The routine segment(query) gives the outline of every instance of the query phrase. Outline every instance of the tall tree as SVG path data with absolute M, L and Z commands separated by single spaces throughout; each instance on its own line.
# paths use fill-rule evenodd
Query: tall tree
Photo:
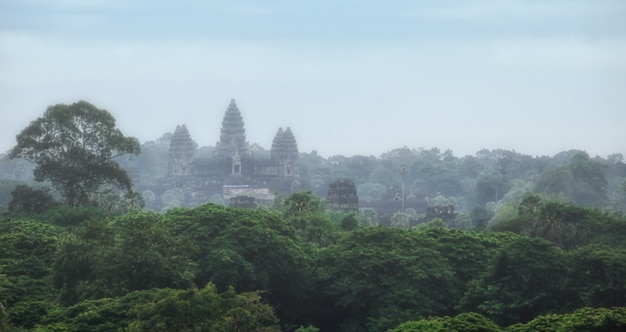
M 571 309 L 572 304 L 576 302 L 576 295 L 564 287 L 566 280 L 566 257 L 563 251 L 548 241 L 536 238 L 521 237 L 503 246 L 494 258 L 489 269 L 478 278 L 469 283 L 469 288 L 460 302 L 459 309 L 466 311 L 473 311 L 484 315 L 500 325 L 505 326 L 519 322 L 526 322 L 541 314 Z
M 89 195 L 107 189 L 118 188 L 131 191 L 132 183 L 127 173 L 112 159 L 126 153 L 138 154 L 140 150 L 138 139 L 124 136 L 116 126 L 115 119 L 108 111 L 99 109 L 84 100 L 70 105 L 60 104 L 48 107 L 43 116 L 34 121 L 17 136 L 17 144 L 10 153 L 11 158 L 19 157 L 37 163 L 34 173 L 36 181 L 49 180 L 62 194 L 69 206 L 81 206 L 89 202 Z
M 434 249 L 436 243 L 416 233 L 398 229 L 381 227 L 368 227 L 351 232 L 336 244 L 323 249 L 318 256 L 318 287 L 326 298 L 321 303 L 327 303 L 324 310 L 320 311 L 323 318 L 315 322 L 322 330 L 363 331 L 384 331 L 414 317 L 442 314 L 446 310 L 445 305 L 449 300 L 454 281 L 454 273 L 446 258 Z

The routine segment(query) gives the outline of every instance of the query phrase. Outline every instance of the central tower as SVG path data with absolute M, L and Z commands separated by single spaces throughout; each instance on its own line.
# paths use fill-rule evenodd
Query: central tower
M 249 145 L 246 139 L 243 119 L 234 99 L 231 99 L 230 103 L 225 113 L 222 123 L 220 134 L 220 140 L 216 145 L 219 154 L 226 156 L 233 156 L 236 152 L 240 155 L 244 155 L 248 153 Z
M 225 113 L 222 123 L 220 134 L 220 141 L 216 142 L 217 157 L 222 160 L 226 160 L 227 162 L 230 174 L 242 174 L 242 166 L 241 159 L 249 155 L 249 143 L 246 141 L 244 123 L 240 112 L 234 99 L 231 99 L 230 103 Z

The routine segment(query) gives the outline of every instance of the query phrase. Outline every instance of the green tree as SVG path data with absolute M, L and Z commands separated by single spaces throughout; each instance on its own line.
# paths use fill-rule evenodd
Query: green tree
M 79 206 L 87 204 L 91 193 L 118 188 L 131 191 L 132 183 L 125 170 L 121 169 L 113 158 L 126 153 L 139 154 L 140 146 L 137 139 L 124 136 L 116 126 L 114 117 L 106 110 L 99 109 L 83 100 L 70 105 L 60 104 L 49 107 L 43 116 L 34 121 L 17 136 L 17 144 L 10 153 L 11 158 L 23 158 L 38 164 L 33 173 L 37 181 L 49 180 L 60 192 L 69 206 Z
M 25 185 L 25 183 L 16 180 L 4 179 L 0 179 L 0 213 L 5 212 L 5 211 L 13 197 L 12 193 L 18 185 Z
M 168 288 L 134 291 L 119 297 L 111 297 L 94 300 L 85 300 L 67 307 L 55 306 L 43 317 L 41 323 L 32 331 L 39 332 L 97 332 L 120 331 L 278 331 L 278 321 L 271 307 L 263 302 L 260 292 L 236 293 L 232 288 L 219 294 L 214 285 L 208 284 L 200 290 L 195 287 L 184 290 L 177 290 Z
M 280 212 L 272 210 L 263 210 L 235 209 L 213 204 L 207 204 L 194 208 L 173 208 L 164 215 L 164 220 L 172 231 L 186 242 L 199 244 L 188 252 L 199 267 L 194 283 L 199 285 L 213 282 L 221 292 L 232 286 L 241 291 L 267 290 L 265 297 L 271 305 L 276 306 L 277 314 L 285 324 L 290 323 L 300 325 L 308 322 L 300 320 L 301 316 L 309 310 L 311 283 L 311 252 L 314 246 L 303 243 L 291 223 L 283 218 Z
M 157 290 L 150 302 L 138 304 L 130 310 L 130 314 L 136 318 L 130 322 L 128 328 L 128 332 L 139 331 L 215 331 L 252 332 L 276 332 L 280 331 L 278 320 L 270 306 L 263 303 L 259 292 L 253 292 L 238 294 L 231 288 L 220 294 L 214 285 L 209 283 L 203 289 L 179 290 L 165 289 Z
M 403 229 L 408 229 L 410 225 L 410 222 L 409 217 L 406 213 L 402 212 L 395 212 L 392 217 L 391 220 L 390 226 L 393 227 Z
M 364 219 L 365 226 L 378 226 L 380 223 L 376 210 L 371 208 L 360 208 L 359 211 L 359 216 Z
M 453 274 L 447 260 L 434 249 L 434 242 L 423 238 L 412 232 L 392 228 L 368 227 L 354 231 L 334 245 L 322 249 L 317 263 L 319 276 L 317 288 L 322 289 L 327 299 L 320 302 L 326 303 L 325 310 L 320 311 L 324 318 L 314 324 L 324 330 L 383 331 L 413 317 L 440 313 L 448 300 L 453 280 Z
M 571 260 L 571 278 L 570 287 L 576 290 L 579 295 L 584 306 L 603 307 L 623 306 L 626 305 L 626 248 L 620 248 L 598 245 L 592 245 L 578 248 L 569 253 Z
M 15 220 L 0 218 L 0 303 L 0 308 L 5 305 L 11 324 L 25 328 L 30 328 L 37 323 L 46 312 L 50 303 L 57 296 L 50 281 L 51 273 L 50 267 L 54 259 L 59 236 L 63 234 L 63 229 L 57 226 L 29 220 Z
M 565 268 L 566 256 L 560 249 L 549 242 L 542 239 L 521 237 L 504 246 L 495 257 L 488 271 L 479 278 L 471 282 L 469 289 L 461 301 L 460 310 L 473 311 L 483 314 L 503 326 L 519 322 L 526 322 L 538 315 L 561 310 L 566 310 L 576 302 L 575 295 L 565 290 L 567 274 Z
M 603 332 L 624 331 L 626 328 L 626 307 L 616 307 L 614 308 L 582 308 L 577 310 L 572 313 L 562 314 L 550 314 L 537 317 L 526 323 L 520 323 L 507 327 L 505 332 L 530 332 L 541 331 L 550 332 L 573 331 Z
M 498 332 L 502 331 L 497 325 L 487 318 L 477 313 L 469 312 L 471 313 L 463 313 L 453 317 L 446 316 L 442 317 L 429 318 L 416 321 L 409 321 L 401 324 L 397 327 L 388 331 L 389 332 Z
M 493 171 L 484 172 L 480 174 L 477 180 L 475 189 L 477 205 L 481 206 L 489 202 L 496 202 L 504 197 L 511 187 L 509 179 L 500 172 L 496 170 L 491 170 Z
M 434 148 L 429 150 L 420 150 L 418 155 L 415 160 L 411 165 L 411 176 L 414 180 L 412 185 L 418 197 L 427 196 L 434 196 L 440 194 L 448 196 L 457 195 L 461 189 L 460 178 L 457 171 L 458 165 L 458 160 L 453 155 L 451 151 L 447 150 L 442 154 L 438 148 Z
M 606 175 L 607 165 L 600 161 L 591 159 L 587 153 L 579 151 L 573 153 L 567 164 L 552 169 L 546 172 L 537 180 L 536 187 L 537 192 L 553 195 L 564 195 L 565 197 L 578 204 L 600 208 L 604 208 L 608 202 L 607 189 L 608 184 Z
M 507 233 L 485 232 L 478 233 L 443 227 L 424 227 L 412 229 L 416 236 L 433 243 L 432 249 L 436 249 L 449 263 L 454 273 L 455 277 L 452 283 L 449 287 L 450 296 L 445 303 L 441 303 L 446 307 L 445 314 L 450 315 L 459 312 L 453 309 L 460 301 L 464 294 L 468 289 L 468 283 L 473 280 L 478 279 L 480 275 L 488 270 L 491 258 L 495 256 L 503 247 L 510 243 L 519 239 L 518 235 Z
M 321 212 L 322 208 L 322 204 L 321 199 L 309 191 L 302 191 L 291 194 L 287 197 L 284 202 L 284 215 L 287 217 L 296 217 L 305 215 L 315 213 Z
M 610 215 L 597 209 L 551 201 L 542 201 L 538 196 L 530 195 L 522 201 L 518 208 L 519 218 L 502 222 L 494 225 L 491 229 L 497 231 L 509 231 L 525 235 L 547 239 L 562 248 L 568 250 L 592 243 L 602 243 L 620 246 L 626 233 L 626 220 L 622 217 Z
M 582 152 L 573 156 L 568 166 L 571 171 L 573 179 L 573 191 L 571 194 L 576 203 L 588 206 L 603 207 L 608 202 L 607 193 L 607 181 L 606 174 L 607 166 L 603 162 L 596 160 L 592 160 L 587 153 Z
M 135 212 L 116 218 L 112 222 L 97 220 L 88 221 L 75 228 L 72 233 L 62 240 L 53 266 L 55 286 L 61 290 L 61 304 L 74 304 L 86 299 L 96 299 L 104 297 L 119 296 L 134 290 L 164 287 L 189 287 L 195 275 L 196 266 L 189 257 L 194 245 L 171 233 L 169 228 L 161 222 L 162 216 L 153 213 Z
M 57 203 L 47 187 L 37 189 L 24 185 L 18 185 L 11 193 L 13 198 L 9 204 L 7 213 L 11 216 L 38 214 L 42 213 L 57 205 Z

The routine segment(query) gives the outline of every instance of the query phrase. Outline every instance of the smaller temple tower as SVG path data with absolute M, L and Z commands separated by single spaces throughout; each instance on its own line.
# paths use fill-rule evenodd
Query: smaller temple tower
M 174 179 L 190 175 L 192 171 L 191 169 L 194 155 L 194 144 L 186 127 L 185 124 L 177 126 L 171 138 L 169 148 L 168 172 L 168 176 Z
M 271 150 L 271 157 L 275 164 L 276 165 L 277 175 L 287 177 L 299 177 L 299 156 L 297 144 L 294 136 L 290 128 L 288 127 L 283 131 L 282 126 L 278 131 L 273 140 Z

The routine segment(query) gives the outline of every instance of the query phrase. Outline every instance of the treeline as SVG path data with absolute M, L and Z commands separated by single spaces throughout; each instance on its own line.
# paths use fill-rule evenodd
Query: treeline
M 289 195 L 277 209 L 237 209 L 211 204 L 190 208 L 175 208 L 162 213 L 135 210 L 115 216 L 91 207 L 56 206 L 0 218 L 0 331 L 409 331 L 520 331 L 543 330 L 609 331 L 626 328 L 626 219 L 622 216 L 526 194 L 518 207 L 518 218 L 480 230 L 455 230 L 436 220 L 407 229 L 368 226 L 362 216 L 325 211 L 318 198 L 307 191 Z
M 359 198 L 365 205 L 367 201 L 389 200 L 404 187 L 406 200 L 424 202 L 425 199 L 444 198 L 455 205 L 457 212 L 462 212 L 465 218 L 477 223 L 481 218 L 494 221 L 511 218 L 524 193 L 529 191 L 558 198 L 564 202 L 611 211 L 626 212 L 626 165 L 622 154 L 614 154 L 603 158 L 578 150 L 564 151 L 553 156 L 533 156 L 502 149 L 478 151 L 475 155 L 455 156 L 450 150 L 442 151 L 436 148 L 428 149 L 415 149 L 404 147 L 389 151 L 378 156 L 337 156 L 323 157 L 314 152 L 300 152 L 300 178 L 301 190 L 309 190 L 322 197 L 326 195 L 330 182 L 340 179 L 349 178 L 355 182 Z M 143 192 L 147 208 L 158 211 L 174 206 L 185 206 L 188 200 L 181 189 L 171 188 L 163 193 L 153 192 L 153 188 L 161 186 L 167 173 L 169 136 L 165 134 L 161 139 L 144 143 L 140 155 L 120 160 L 120 164 L 128 170 L 138 191 Z M 261 159 L 270 153 L 258 145 L 254 145 L 254 154 Z M 196 156 L 211 156 L 212 147 L 203 147 L 196 150 Z M 215 197 L 214 201 L 219 202 L 221 197 Z
M 326 195 L 330 182 L 340 179 L 349 178 L 355 182 L 359 198 L 365 205 L 369 201 L 391 200 L 404 187 L 406 200 L 423 202 L 427 200 L 444 199 L 455 206 L 460 219 L 456 224 L 473 224 L 491 221 L 495 222 L 514 218 L 517 206 L 526 192 L 532 192 L 557 199 L 563 202 L 615 212 L 626 212 L 626 166 L 623 155 L 618 153 L 603 158 L 578 150 L 564 151 L 553 156 L 533 156 L 502 149 L 478 151 L 475 155 L 455 156 L 450 150 L 442 151 L 436 148 L 426 149 L 415 149 L 403 147 L 375 156 L 358 155 L 349 157 L 338 155 L 324 158 L 315 152 L 300 152 L 300 190 L 309 190 L 322 197 Z M 139 155 L 125 155 L 116 159 L 122 168 L 127 171 L 133 183 L 135 191 L 141 194 L 146 208 L 157 212 L 178 206 L 189 206 L 189 199 L 181 188 L 164 188 L 168 166 L 170 133 L 156 140 L 143 143 Z M 0 206 L 7 205 L 11 199 L 10 192 L 19 184 L 33 185 L 33 164 L 3 155 L 0 159 Z M 252 149 L 255 156 L 262 158 L 269 156 L 270 152 L 255 144 Z M 196 148 L 195 156 L 208 157 L 212 155 L 212 147 Z M 223 204 L 221 196 L 217 195 L 210 201 Z

